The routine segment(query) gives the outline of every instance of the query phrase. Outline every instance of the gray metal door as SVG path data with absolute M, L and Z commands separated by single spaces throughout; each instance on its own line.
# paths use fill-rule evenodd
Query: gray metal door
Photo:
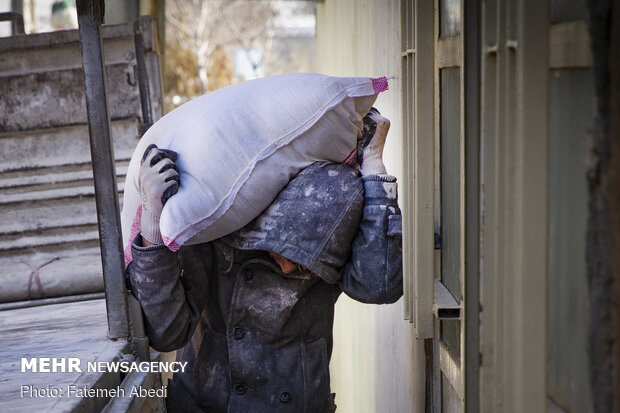
M 478 296 L 478 193 L 479 183 L 478 167 L 479 113 L 479 68 L 478 3 L 461 0 L 435 0 L 435 63 L 434 67 L 435 111 L 435 269 L 434 299 L 435 331 L 433 342 L 433 410 L 437 412 L 477 412 Z
M 403 103 L 405 176 L 403 180 L 405 305 L 405 318 L 413 322 L 416 339 L 424 339 L 427 363 L 426 377 L 427 410 L 437 412 L 478 412 L 478 297 L 479 191 L 480 71 L 479 6 L 478 1 L 452 0 L 401 0 L 402 99 Z

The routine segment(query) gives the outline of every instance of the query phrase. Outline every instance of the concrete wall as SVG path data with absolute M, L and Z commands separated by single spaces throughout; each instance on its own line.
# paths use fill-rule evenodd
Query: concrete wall
M 423 342 L 414 340 L 412 325 L 403 319 L 403 299 L 394 305 L 380 306 L 360 304 L 342 295 L 337 305 L 334 333 L 335 345 L 331 366 L 332 378 L 332 391 L 337 392 L 336 401 L 339 413 L 394 412 L 424 412 L 424 359 Z M 400 76 L 400 19 L 399 0 L 326 0 L 317 4 L 317 70 L 322 73 L 340 76 Z M 384 156 L 388 171 L 402 180 L 402 116 L 399 78 L 390 81 L 390 89 L 379 97 L 375 106 L 392 121 Z

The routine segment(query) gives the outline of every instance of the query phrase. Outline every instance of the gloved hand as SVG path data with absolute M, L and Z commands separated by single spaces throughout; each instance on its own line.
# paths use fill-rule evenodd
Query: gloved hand
M 388 131 L 390 126 L 390 122 L 387 118 L 383 117 L 377 109 L 373 107 L 363 119 L 364 124 L 363 129 L 362 138 L 358 141 L 357 152 L 358 163 L 360 164 L 362 175 L 383 174 L 387 173 L 382 158 L 384 145 L 386 140 Z
M 177 193 L 180 182 L 178 169 L 175 164 L 177 157 L 176 152 L 162 149 L 158 149 L 156 145 L 153 144 L 148 146 L 142 158 L 138 179 L 139 192 L 141 197 L 142 203 L 141 230 L 143 238 L 153 244 L 158 244 L 162 243 L 159 222 L 162 209 L 167 200 L 172 196 Z

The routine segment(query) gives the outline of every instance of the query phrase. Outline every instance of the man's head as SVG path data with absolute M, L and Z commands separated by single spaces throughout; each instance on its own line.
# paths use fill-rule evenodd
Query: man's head
M 328 282 L 338 282 L 339 272 L 349 259 L 351 251 L 351 245 L 359 227 L 364 202 L 363 185 L 358 171 L 347 165 L 318 162 L 301 171 L 278 195 L 271 205 L 256 219 L 240 230 L 224 238 L 224 241 L 237 248 L 269 251 L 285 273 L 295 271 L 298 265 L 305 267 Z

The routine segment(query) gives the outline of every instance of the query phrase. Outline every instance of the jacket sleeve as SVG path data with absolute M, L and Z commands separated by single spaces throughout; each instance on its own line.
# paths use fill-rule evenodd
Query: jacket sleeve
M 367 303 L 395 303 L 403 294 L 402 277 L 402 224 L 400 210 L 397 203 L 397 189 L 396 178 L 390 175 L 371 175 L 363 177 L 365 194 L 364 208 L 358 232 L 353 242 L 351 258 L 342 271 L 340 282 L 340 287 L 347 295 L 356 300 Z
M 183 347 L 190 339 L 197 325 L 206 302 L 205 298 L 208 290 L 208 274 L 213 253 L 211 244 L 201 244 L 189 247 L 183 247 L 179 252 L 173 252 L 163 245 L 145 247 L 141 246 L 138 236 L 132 245 L 133 260 L 127 268 L 126 273 L 133 294 L 141 305 L 145 321 L 145 331 L 150 340 L 150 346 L 159 351 L 170 351 Z

